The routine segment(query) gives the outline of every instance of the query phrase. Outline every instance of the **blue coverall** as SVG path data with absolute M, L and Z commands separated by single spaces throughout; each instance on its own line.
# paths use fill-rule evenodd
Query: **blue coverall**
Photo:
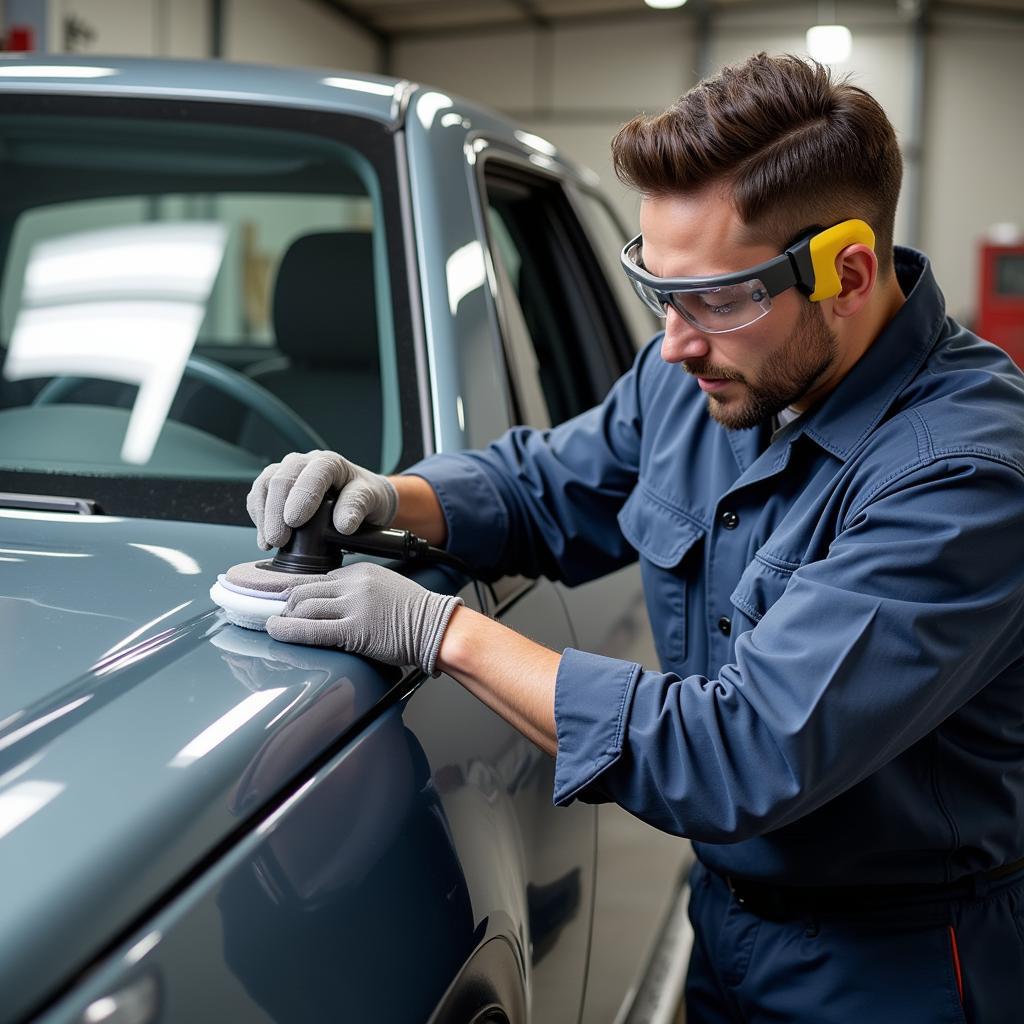
M 1008 357 L 949 318 L 925 256 L 898 246 L 895 267 L 907 301 L 855 366 L 822 402 L 771 438 L 769 426 L 729 432 L 711 419 L 696 381 L 659 357 L 660 335 L 647 345 L 601 405 L 550 431 L 515 428 L 485 450 L 432 457 L 409 469 L 433 485 L 447 520 L 449 549 L 487 574 L 542 574 L 572 586 L 639 558 L 661 670 L 570 649 L 564 652 L 556 682 L 556 803 L 613 801 L 660 829 L 693 839 L 698 858 L 690 906 L 697 936 L 688 982 L 691 1024 L 701 1021 L 861 1021 L 1024 1021 L 1024 881 L 1020 872 L 990 884 L 981 875 L 1024 857 L 1024 378 Z M 937 894 L 970 875 L 973 894 L 862 916 L 810 914 L 770 921 L 732 898 L 727 878 L 790 886 L 935 885 Z

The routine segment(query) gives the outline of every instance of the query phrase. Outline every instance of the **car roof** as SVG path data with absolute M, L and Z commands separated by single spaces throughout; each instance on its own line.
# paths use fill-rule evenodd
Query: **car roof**
M 96 56 L 0 53 L 0 91 L 191 99 L 295 106 L 358 114 L 396 125 L 402 116 L 402 103 L 411 83 L 395 78 L 333 69 L 291 68 L 210 60 L 174 60 Z
M 340 69 L 283 67 L 216 60 L 179 60 L 98 56 L 0 53 L 0 94 L 19 93 L 176 99 L 294 107 L 352 114 L 376 120 L 395 130 L 403 125 L 407 110 L 421 99 L 428 103 L 440 95 L 448 109 L 528 155 L 538 153 L 570 177 L 594 186 L 597 182 L 593 173 L 495 111 L 448 93 L 399 78 Z

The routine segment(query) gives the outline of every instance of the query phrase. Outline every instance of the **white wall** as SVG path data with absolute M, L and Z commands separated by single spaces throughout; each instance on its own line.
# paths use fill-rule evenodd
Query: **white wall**
M 839 18 L 854 32 L 851 60 L 835 69 L 877 97 L 893 123 L 905 155 L 905 194 L 897 213 L 896 241 L 906 244 L 911 221 L 908 201 L 919 171 L 923 217 L 920 243 L 932 258 L 951 313 L 969 322 L 974 315 L 976 285 L 976 241 L 994 221 L 1016 221 L 1024 228 L 1024 191 L 1019 184 L 1024 166 L 1024 21 L 969 19 L 944 14 L 935 18 L 929 35 L 924 160 L 916 164 L 912 103 L 913 25 L 897 9 L 848 3 L 838 5 Z M 650 19 L 641 12 L 636 18 L 598 21 L 592 26 L 464 33 L 451 37 L 399 38 L 393 47 L 390 71 L 498 107 L 597 171 L 626 223 L 635 224 L 637 201 L 613 179 L 608 146 L 618 126 L 638 111 L 659 112 L 698 80 L 696 24 L 692 17 Z M 815 9 L 809 2 L 805 18 L 798 6 L 727 11 L 714 17 L 710 37 L 711 70 L 760 50 L 801 52 Z
M 926 121 L 923 246 L 932 258 L 951 313 L 961 319 L 973 315 L 979 270 L 978 241 L 993 223 L 1014 222 L 1024 231 L 1024 76 L 1024 26 L 945 16 L 937 23 L 930 42 L 927 87 L 929 102 Z
M 380 70 L 380 48 L 374 37 L 313 0 L 225 0 L 224 55 L 226 59 L 283 65 L 320 66 L 373 72 Z
M 285 65 L 325 66 L 368 71 L 381 70 L 381 49 L 375 38 L 313 0 L 224 0 L 223 57 L 232 60 Z M 211 17 L 209 0 L 48 0 L 48 32 L 51 52 L 64 52 L 65 22 L 73 17 L 90 29 L 95 38 L 76 47 L 77 52 L 100 54 L 194 58 L 211 56 Z
M 92 32 L 93 38 L 75 45 L 74 51 L 91 54 L 199 58 L 209 56 L 209 17 L 207 0 L 151 0 L 50 0 L 48 7 L 48 39 L 50 52 L 65 53 L 65 26 L 69 18 L 75 19 Z
M 656 114 L 698 81 L 696 23 L 690 17 L 654 21 L 641 15 L 636 18 L 600 21 L 592 26 L 557 27 L 549 32 L 533 30 L 463 34 L 450 38 L 399 39 L 392 51 L 392 73 L 461 94 L 504 110 L 598 172 L 621 215 L 631 224 L 636 220 L 637 198 L 617 183 L 611 170 L 609 142 L 620 125 L 640 110 Z M 907 20 L 898 16 L 894 11 L 873 11 L 870 16 L 842 13 L 855 35 L 851 60 L 836 69 L 875 95 L 893 122 L 901 142 L 910 143 L 912 40 Z M 797 21 L 792 12 L 763 10 L 720 14 L 713 20 L 709 55 L 712 69 L 740 60 L 761 49 L 771 52 L 802 52 L 807 24 Z M 897 239 L 906 237 L 906 213 L 901 207 L 897 220 Z
M 398 39 L 393 46 L 390 71 L 396 75 L 429 84 L 502 110 L 598 173 L 606 190 L 628 224 L 635 220 L 637 199 L 617 182 L 611 168 L 609 143 L 617 128 L 639 110 L 658 111 L 696 81 L 696 48 L 690 19 L 663 21 L 658 33 L 651 33 L 649 23 L 642 18 L 554 28 L 550 33 L 525 30 L 462 34 L 449 38 Z

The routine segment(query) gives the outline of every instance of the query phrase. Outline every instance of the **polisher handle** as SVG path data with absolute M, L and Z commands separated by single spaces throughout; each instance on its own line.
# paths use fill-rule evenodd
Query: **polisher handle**
M 293 529 L 291 538 L 277 553 L 271 562 L 276 570 L 298 574 L 312 574 L 328 572 L 342 564 L 344 554 L 350 552 L 395 559 L 405 562 L 416 561 L 446 564 L 469 576 L 473 575 L 464 562 L 444 550 L 431 546 L 428 541 L 406 530 L 365 525 L 350 534 L 343 534 L 333 526 L 333 511 L 337 491 L 329 493 L 307 524 Z
M 429 556 L 431 548 L 430 543 L 407 530 L 362 526 L 351 534 L 342 534 L 335 531 L 331 541 L 338 545 L 345 551 L 395 558 L 407 561 Z

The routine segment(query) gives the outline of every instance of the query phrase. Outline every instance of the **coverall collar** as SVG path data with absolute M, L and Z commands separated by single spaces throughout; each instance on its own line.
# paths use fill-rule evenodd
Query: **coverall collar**
M 876 426 L 900 393 L 919 370 L 939 337 L 945 317 L 945 303 L 926 256 L 918 250 L 897 246 L 895 250 L 895 267 L 898 280 L 906 300 L 861 358 L 822 402 L 777 435 L 776 443 L 790 443 L 803 433 L 844 462 Z

